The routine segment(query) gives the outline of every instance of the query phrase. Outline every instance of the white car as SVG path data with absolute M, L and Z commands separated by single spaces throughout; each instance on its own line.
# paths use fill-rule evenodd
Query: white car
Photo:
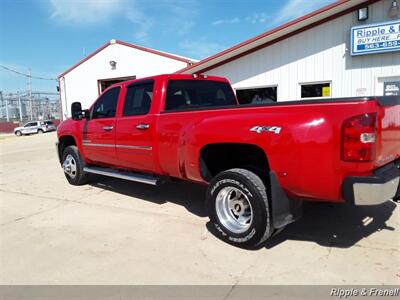
M 36 133 L 40 134 L 45 132 L 48 131 L 44 122 L 40 121 L 32 121 L 34 122 L 29 122 L 24 125 L 25 126 L 15 128 L 14 130 L 14 134 L 18 136 L 33 134 L 37 134 Z

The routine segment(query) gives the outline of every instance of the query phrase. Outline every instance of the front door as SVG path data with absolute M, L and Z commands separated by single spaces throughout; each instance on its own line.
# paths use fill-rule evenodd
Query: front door
M 83 128 L 83 151 L 88 159 L 95 163 L 108 165 L 116 163 L 115 140 L 115 120 L 116 110 L 120 89 L 120 87 L 115 87 L 110 89 L 100 96 L 92 108 L 90 119 L 85 124 Z
M 37 131 L 37 122 L 31 122 L 26 124 L 25 124 L 22 130 L 21 130 L 23 134 L 29 134 L 36 133 Z
M 130 169 L 142 171 L 154 171 L 153 143 L 154 131 L 154 115 L 150 114 L 153 94 L 154 80 L 146 80 L 144 81 L 135 83 L 127 87 L 127 89 L 121 117 L 116 120 L 116 152 L 120 163 Z

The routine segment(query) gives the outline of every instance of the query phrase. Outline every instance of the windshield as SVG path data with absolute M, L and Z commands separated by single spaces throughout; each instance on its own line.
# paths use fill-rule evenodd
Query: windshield
M 236 98 L 229 84 L 225 82 L 201 80 L 170 80 L 168 83 L 165 109 L 166 111 L 197 108 L 208 107 L 215 107 L 233 105 L 237 104 Z

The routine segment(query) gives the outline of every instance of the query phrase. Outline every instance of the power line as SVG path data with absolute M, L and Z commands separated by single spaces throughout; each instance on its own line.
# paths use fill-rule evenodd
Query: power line
M 43 80 L 58 80 L 55 78 L 48 78 L 36 76 L 31 76 L 33 75 L 23 73 L 9 68 L 3 65 L 0 65 L 0 67 L 1 67 L 6 70 L 20 75 L 29 78 Z

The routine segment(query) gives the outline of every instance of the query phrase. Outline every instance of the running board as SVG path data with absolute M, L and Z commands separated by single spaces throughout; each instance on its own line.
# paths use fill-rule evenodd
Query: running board
M 137 182 L 153 185 L 157 185 L 161 183 L 161 178 L 149 175 L 130 172 L 124 171 L 120 171 L 108 168 L 92 167 L 84 167 L 83 170 L 84 172 L 96 174 L 116 178 L 132 181 Z

